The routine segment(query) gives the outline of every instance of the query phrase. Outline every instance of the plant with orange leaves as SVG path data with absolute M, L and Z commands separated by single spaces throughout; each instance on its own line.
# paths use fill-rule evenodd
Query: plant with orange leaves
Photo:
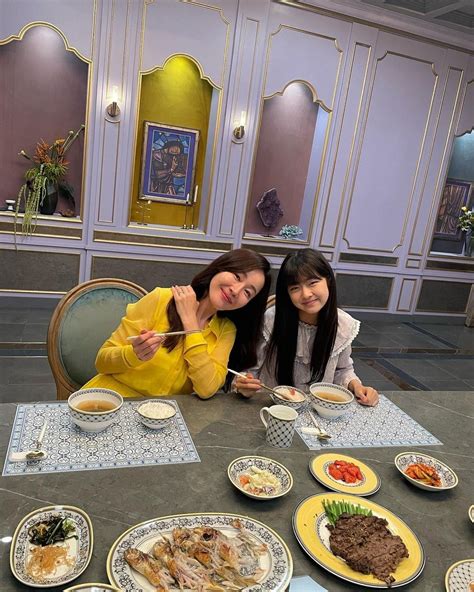
M 63 179 L 67 172 L 69 163 L 65 159 L 65 153 L 83 130 L 85 126 L 81 125 L 75 133 L 72 129 L 65 139 L 57 139 L 50 145 L 42 139 L 37 144 L 33 158 L 23 150 L 18 154 L 36 164 L 25 172 L 25 182 L 20 189 L 16 203 L 14 230 L 16 240 L 17 226 L 17 219 L 21 202 L 24 199 L 24 212 L 22 224 L 22 233 L 26 236 L 32 235 L 36 227 L 37 216 L 47 194 L 47 186 L 51 184 L 56 187 L 62 189 L 64 193 L 72 198 L 72 189 Z

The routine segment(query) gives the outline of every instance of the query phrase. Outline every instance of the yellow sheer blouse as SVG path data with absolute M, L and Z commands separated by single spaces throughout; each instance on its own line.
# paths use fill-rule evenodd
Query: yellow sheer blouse
M 235 340 L 236 332 L 235 325 L 229 319 L 213 316 L 205 329 L 198 333 L 185 336 L 173 350 L 169 352 L 164 346 L 160 347 L 152 359 L 144 362 L 135 355 L 132 345 L 127 340 L 128 336 L 139 334 L 142 328 L 164 333 L 170 329 L 165 309 L 173 295 L 170 288 L 156 288 L 136 303 L 127 305 L 126 314 L 118 327 L 100 349 L 96 359 L 96 367 L 99 373 L 82 388 L 109 388 L 115 390 L 125 397 L 148 396 L 161 396 L 196 393 L 202 398 L 210 398 L 224 384 L 229 356 Z

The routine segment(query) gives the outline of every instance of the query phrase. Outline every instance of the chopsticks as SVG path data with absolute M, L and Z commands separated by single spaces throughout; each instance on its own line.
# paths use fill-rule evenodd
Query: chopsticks
M 260 383 L 261 387 L 277 396 L 277 397 L 285 399 L 291 401 L 292 399 L 280 393 L 279 393 L 270 387 L 262 383 Z M 246 379 L 248 378 L 245 374 L 235 371 L 229 368 L 227 368 L 228 372 L 235 375 L 236 376 Z
M 170 332 L 156 332 L 152 335 L 155 336 L 166 336 L 181 335 L 185 335 L 197 333 L 201 332 L 200 328 L 199 330 L 180 331 Z M 133 336 L 129 336 L 125 339 L 130 340 L 134 339 L 140 336 L 138 335 L 131 335 Z

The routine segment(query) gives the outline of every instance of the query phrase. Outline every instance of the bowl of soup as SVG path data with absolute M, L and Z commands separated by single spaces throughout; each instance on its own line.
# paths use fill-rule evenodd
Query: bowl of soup
M 329 383 L 320 382 L 310 385 L 311 404 L 315 411 L 322 417 L 328 419 L 334 419 L 343 415 L 349 411 L 351 405 L 354 400 L 354 395 L 348 390 L 341 386 Z
M 307 401 L 305 393 L 297 388 L 284 385 L 273 387 L 273 393 L 269 393 L 273 403 L 287 406 L 297 410 L 303 407 Z
M 120 394 L 110 389 L 94 388 L 90 388 L 77 391 L 71 394 L 68 400 L 68 406 L 72 421 L 82 430 L 88 432 L 99 432 L 106 429 L 116 421 L 123 405 L 123 399 Z

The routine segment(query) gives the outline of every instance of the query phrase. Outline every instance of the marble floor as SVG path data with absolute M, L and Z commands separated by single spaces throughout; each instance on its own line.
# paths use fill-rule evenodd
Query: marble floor
M 381 392 L 394 390 L 421 391 L 438 390 L 461 391 L 474 390 L 474 329 L 465 327 L 461 318 L 436 317 L 416 317 L 412 320 L 402 321 L 395 316 L 383 315 L 379 316 L 352 313 L 362 320 L 361 330 L 353 345 L 353 354 L 356 371 L 363 382 L 376 388 Z M 3 298 L 0 302 L 0 402 L 29 401 L 54 399 L 56 391 L 46 354 L 46 339 L 48 323 L 55 306 L 55 301 Z

